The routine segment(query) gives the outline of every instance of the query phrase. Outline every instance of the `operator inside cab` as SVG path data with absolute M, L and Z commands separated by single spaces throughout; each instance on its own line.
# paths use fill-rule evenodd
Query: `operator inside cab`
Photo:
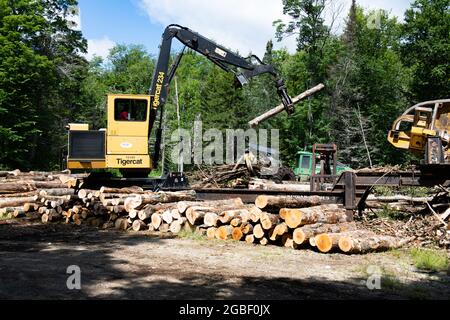
M 119 119 L 124 121 L 128 121 L 129 119 L 129 108 L 128 106 L 124 106 L 122 109 L 122 110 L 119 115 Z

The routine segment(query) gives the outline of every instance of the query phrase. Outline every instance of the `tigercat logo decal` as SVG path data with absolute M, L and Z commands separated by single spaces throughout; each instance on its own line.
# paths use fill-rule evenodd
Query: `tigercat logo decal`
M 164 81 L 165 73 L 163 72 L 159 72 L 157 80 L 156 88 L 153 102 L 153 106 L 154 108 L 158 108 L 160 104 L 160 97 Z
M 133 165 L 141 165 L 143 164 L 143 160 L 142 159 L 136 160 L 130 160 L 119 158 L 117 160 L 117 164 L 122 166 Z

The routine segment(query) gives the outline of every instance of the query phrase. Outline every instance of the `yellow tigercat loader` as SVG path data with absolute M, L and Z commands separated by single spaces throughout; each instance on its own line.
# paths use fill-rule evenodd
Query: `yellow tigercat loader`
M 406 110 L 403 115 L 395 120 L 391 129 L 388 134 L 388 141 L 397 148 L 407 150 L 423 158 L 420 166 L 422 172 L 449 175 L 450 169 L 450 99 L 443 99 L 420 103 Z

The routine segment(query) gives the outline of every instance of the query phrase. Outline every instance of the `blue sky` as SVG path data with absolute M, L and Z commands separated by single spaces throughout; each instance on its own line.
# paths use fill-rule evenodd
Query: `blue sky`
M 207 1 L 203 0 L 79 0 L 81 30 L 89 43 L 89 53 L 88 58 L 95 54 L 105 57 L 111 47 L 118 43 L 122 44 L 143 44 L 151 54 L 157 54 L 161 35 L 166 25 L 172 23 L 179 23 L 215 40 L 219 43 L 234 50 L 238 50 L 243 56 L 251 52 L 262 55 L 267 41 L 274 37 L 274 29 L 271 22 L 279 18 L 283 18 L 281 0 L 211 0 Z M 411 0 L 358 0 L 359 5 L 369 9 L 384 8 L 390 10 L 392 14 L 402 17 L 405 10 L 410 4 Z M 329 21 L 335 12 L 338 17 L 333 27 L 337 33 L 342 27 L 343 19 L 348 11 L 351 0 L 330 0 L 326 15 Z M 292 51 L 295 47 L 295 39 L 292 37 L 276 45 L 286 47 Z M 175 44 L 175 49 L 181 47 Z

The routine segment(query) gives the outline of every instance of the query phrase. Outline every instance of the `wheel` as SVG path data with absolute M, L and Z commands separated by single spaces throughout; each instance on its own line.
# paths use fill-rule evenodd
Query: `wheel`
M 294 172 L 291 168 L 287 167 L 280 167 L 277 172 L 272 178 L 272 180 L 278 183 L 282 183 L 282 181 L 295 181 L 296 179 L 295 173 Z

